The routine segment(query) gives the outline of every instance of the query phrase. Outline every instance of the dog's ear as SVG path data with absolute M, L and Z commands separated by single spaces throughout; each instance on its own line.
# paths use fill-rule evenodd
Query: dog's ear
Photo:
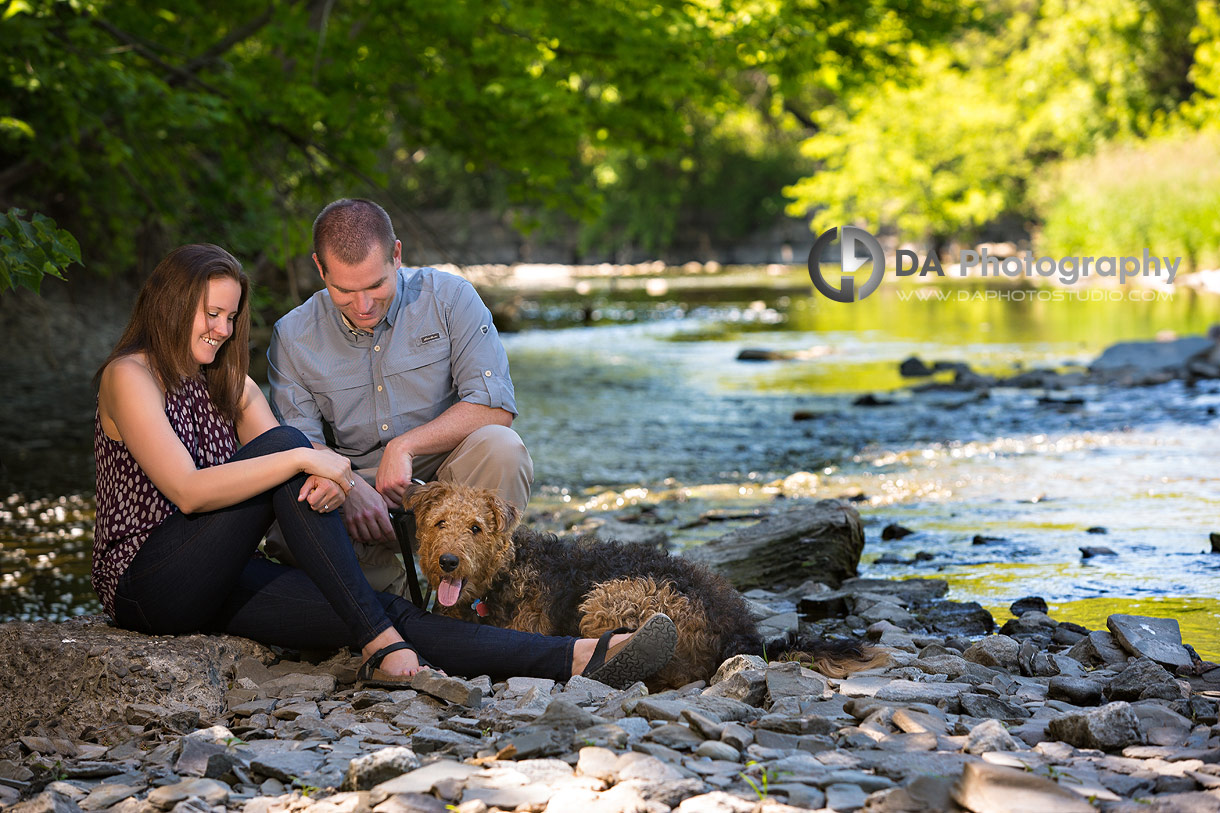
M 415 485 L 404 494 L 403 507 L 414 512 L 417 517 L 427 513 L 439 503 L 444 498 L 445 484 L 439 481 L 435 481 L 424 485 Z
M 498 496 L 493 492 L 488 492 L 486 499 L 491 514 L 495 520 L 497 533 L 510 533 L 516 526 L 520 517 L 520 513 L 516 506 Z

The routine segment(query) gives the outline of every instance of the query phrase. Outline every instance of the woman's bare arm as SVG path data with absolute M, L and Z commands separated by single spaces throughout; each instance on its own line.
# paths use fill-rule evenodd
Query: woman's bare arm
M 99 397 L 99 409 L 113 425 L 135 460 L 161 492 L 186 514 L 212 510 L 233 505 L 282 483 L 301 472 L 320 475 L 337 482 L 350 482 L 350 462 L 335 453 L 303 448 L 199 469 L 177 436 L 164 412 L 164 396 L 154 376 L 139 357 L 129 356 L 114 361 L 103 373 Z M 249 432 L 259 423 L 254 415 L 248 421 L 244 410 L 241 422 Z

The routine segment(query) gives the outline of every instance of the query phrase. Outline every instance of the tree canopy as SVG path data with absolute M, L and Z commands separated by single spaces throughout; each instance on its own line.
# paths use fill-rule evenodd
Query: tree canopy
M 935 242 L 977 233 L 996 219 L 1038 220 L 1058 164 L 1088 157 L 1100 147 L 1213 126 L 1219 89 L 1217 0 L 817 0 L 418 0 L 214 0 L 0 0 L 0 212 L 18 207 L 48 216 L 79 241 L 84 263 L 93 274 L 146 266 L 173 244 L 194 240 L 223 243 L 255 269 L 282 267 L 308 250 L 309 221 L 322 204 L 340 195 L 365 194 L 386 203 L 407 240 L 447 252 L 447 235 L 432 232 L 417 212 L 438 208 L 510 211 L 523 227 L 576 228 L 587 249 L 629 244 L 660 250 L 691 211 L 718 234 L 741 235 L 781 213 L 812 218 L 814 228 L 855 221 Z
M 970 238 L 1002 216 L 1035 223 L 1068 209 L 1039 209 L 1032 189 L 1042 177 L 1068 178 L 1058 170 L 1062 163 L 1083 160 L 1108 144 L 1130 143 L 1155 136 L 1187 115 L 1198 127 L 1215 114 L 1216 2 L 1204 0 L 1196 6 L 1176 0 L 993 0 L 986 7 L 991 23 L 920 48 L 909 81 L 885 82 L 849 95 L 843 103 L 823 107 L 815 118 L 817 129 L 801 146 L 820 169 L 789 187 L 791 214 L 812 214 L 815 231 L 841 223 L 862 221 L 937 245 L 951 237 Z M 1075 182 L 1088 182 L 1088 172 L 1069 173 Z
M 306 248 L 308 219 L 326 200 L 341 194 L 380 195 L 407 229 L 420 228 L 413 207 L 458 202 L 564 213 L 605 230 L 658 243 L 681 203 L 756 163 L 769 166 L 770 191 L 744 193 L 779 209 L 779 188 L 799 172 L 795 134 L 826 101 L 902 69 L 910 40 L 942 36 L 964 20 L 959 4 L 946 0 L 690 0 L 457 0 L 335 2 L 331 0 L 220 0 L 216 1 L 4 0 L 0 4 L 0 71 L 5 105 L 0 120 L 0 208 L 23 206 L 52 216 L 80 239 L 90 269 L 104 274 L 188 239 L 219 241 L 247 258 L 279 265 Z M 443 235 L 413 236 L 443 243 Z

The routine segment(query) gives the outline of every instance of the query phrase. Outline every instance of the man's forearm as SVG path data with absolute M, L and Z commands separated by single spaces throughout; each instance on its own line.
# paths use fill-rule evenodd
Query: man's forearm
M 499 425 L 511 427 L 514 415 L 505 410 L 462 401 L 455 404 L 431 421 L 414 428 L 394 438 L 387 444 L 386 451 L 396 453 L 406 452 L 412 455 L 428 454 L 449 451 L 455 448 L 475 430 L 488 425 Z

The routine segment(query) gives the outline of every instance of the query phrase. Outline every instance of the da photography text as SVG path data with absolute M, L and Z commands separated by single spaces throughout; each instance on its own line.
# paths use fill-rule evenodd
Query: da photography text
M 1143 250 L 1142 256 L 1122 255 L 1094 255 L 1061 257 L 1035 256 L 1031 250 L 1015 256 L 1000 257 L 990 254 L 985 246 L 961 252 L 957 267 L 958 276 L 999 277 L 1041 279 L 1057 278 L 1062 284 L 1070 286 L 1087 277 L 1115 278 L 1122 284 L 1135 277 L 1164 277 L 1166 284 L 1171 284 L 1178 272 L 1182 258 L 1155 255 L 1148 249 Z M 830 228 L 819 236 L 811 249 L 808 261 L 809 274 L 815 289 L 825 297 L 840 302 L 852 302 L 865 298 L 880 286 L 885 273 L 885 257 L 878 240 L 870 233 L 858 227 Z M 898 249 L 895 254 L 895 277 L 936 275 L 942 277 L 948 276 L 935 252 L 928 252 L 922 258 L 912 249 Z M 870 266 L 868 277 L 858 284 L 855 273 L 866 265 Z M 839 243 L 838 259 L 830 249 L 837 239 Z M 841 271 L 837 280 L 833 279 L 835 266 Z

